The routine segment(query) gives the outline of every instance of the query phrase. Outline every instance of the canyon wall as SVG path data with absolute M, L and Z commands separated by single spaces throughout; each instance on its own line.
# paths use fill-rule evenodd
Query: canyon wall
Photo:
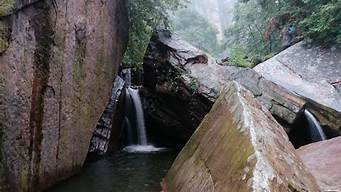
M 126 46 L 127 36 L 127 16 L 125 0 L 106 0 L 96 1 L 74 0 L 7 0 L 1 5 L 0 12 L 0 146 L 0 191 L 39 191 L 77 172 L 83 164 L 87 154 L 91 137 L 98 120 L 106 105 L 109 100 L 113 81 L 117 72 Z

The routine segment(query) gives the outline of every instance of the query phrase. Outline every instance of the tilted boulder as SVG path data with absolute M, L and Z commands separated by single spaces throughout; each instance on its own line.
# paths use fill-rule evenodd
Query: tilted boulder
M 155 123 L 151 127 L 161 135 L 164 134 L 168 137 L 173 137 L 179 140 L 187 140 L 207 113 L 218 96 L 223 86 L 232 80 L 235 80 L 251 91 L 263 105 L 267 107 L 272 114 L 288 124 L 292 124 L 295 120 L 299 112 L 308 102 L 285 88 L 265 79 L 252 69 L 229 66 L 223 66 L 219 64 L 210 56 L 206 53 L 194 47 L 176 36 L 165 30 L 158 30 L 153 34 L 144 59 L 144 94 L 147 123 Z M 158 127 L 162 127 L 162 130 L 157 130 Z
M 177 158 L 168 173 L 163 183 L 164 191 L 171 192 L 218 192 L 227 191 L 239 192 L 252 191 L 256 192 L 289 191 L 301 191 L 318 192 L 319 188 L 311 174 L 307 171 L 300 158 L 296 155 L 294 147 L 291 145 L 285 132 L 272 116 L 254 97 L 252 93 L 244 88 L 236 82 L 233 82 L 228 85 L 216 102 L 210 112 L 203 121 Z
M 337 138 L 315 143 L 302 147 L 297 150 L 298 154 L 307 168 L 313 175 L 316 179 L 318 184 L 323 192 L 336 192 L 341 191 L 341 147 L 341 137 L 337 137 Z
M 341 46 L 336 46 L 329 48 L 324 48 L 317 46 L 310 47 L 304 46 L 303 42 L 301 42 L 283 51 L 274 57 L 258 65 L 254 68 L 258 73 L 268 80 L 284 87 L 307 101 L 307 105 L 305 107 L 311 111 L 319 120 L 322 125 L 332 129 L 340 134 L 341 134 L 341 94 L 340 90 L 341 80 Z
M 156 122 L 156 125 L 150 126 L 151 128 L 164 127 L 163 131 L 158 131 L 158 135 L 164 135 L 168 137 L 173 137 L 177 140 L 186 142 L 205 115 L 209 111 L 222 87 L 226 83 L 230 73 L 227 68 L 217 65 L 213 59 L 207 54 L 174 36 L 171 36 L 170 31 L 156 31 L 153 36 L 144 59 L 144 84 L 145 90 L 141 93 L 144 95 L 147 121 L 147 123 Z
M 143 91 L 147 122 L 151 124 L 152 132 L 157 132 L 158 136 L 166 135 L 164 138 L 173 138 L 177 141 L 181 141 L 185 142 L 192 134 L 219 95 L 220 91 L 225 84 L 233 80 L 238 82 L 253 93 L 256 98 L 271 112 L 274 117 L 286 127 L 288 132 L 294 123 L 298 118 L 301 111 L 305 108 L 314 114 L 321 123 L 322 126 L 330 131 L 327 136 L 331 137 L 340 134 L 341 117 L 341 113 L 332 107 L 306 97 L 298 94 L 285 86 L 278 85 L 276 81 L 268 80 L 254 70 L 249 68 L 240 68 L 232 66 L 223 66 L 217 62 L 209 55 L 177 37 L 177 36 L 166 30 L 157 30 L 153 34 L 144 59 L 144 84 L 145 90 Z

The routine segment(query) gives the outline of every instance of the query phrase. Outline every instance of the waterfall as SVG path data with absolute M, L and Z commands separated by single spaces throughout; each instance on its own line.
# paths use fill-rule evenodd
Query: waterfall
M 126 130 L 127 135 L 128 145 L 132 145 L 134 140 L 133 137 L 133 133 L 130 121 L 129 121 L 128 117 L 125 117 L 124 119 L 125 127 L 127 131 Z
M 144 112 L 142 106 L 142 104 L 138 89 L 134 89 L 130 87 L 126 90 L 127 96 L 127 104 L 129 104 L 132 100 L 133 106 L 133 110 L 135 114 L 135 119 L 131 119 L 132 117 L 131 115 L 127 114 L 129 116 L 126 116 L 125 121 L 128 137 L 127 135 L 128 142 L 128 146 L 127 146 L 122 150 L 132 153 L 145 153 L 163 151 L 166 149 L 164 148 L 159 148 L 155 147 L 152 145 L 148 145 L 148 139 L 147 137 L 144 116 Z M 134 136 L 135 138 L 134 133 L 138 134 L 137 135 L 137 145 L 134 145 Z M 136 128 L 136 132 L 132 130 L 135 127 L 131 125 L 135 125 Z M 129 105 L 128 108 L 130 108 Z
M 131 97 L 135 107 L 136 117 L 137 124 L 138 140 L 138 144 L 144 146 L 142 145 L 147 145 L 147 138 L 145 126 L 144 116 L 144 112 L 143 112 L 141 99 L 139 95 L 139 90 L 137 89 L 128 88 L 129 93 Z
M 315 142 L 326 140 L 326 137 L 324 132 L 322 128 L 317 120 L 311 112 L 305 109 L 304 112 L 305 115 L 307 119 L 309 126 L 310 133 L 312 141 Z

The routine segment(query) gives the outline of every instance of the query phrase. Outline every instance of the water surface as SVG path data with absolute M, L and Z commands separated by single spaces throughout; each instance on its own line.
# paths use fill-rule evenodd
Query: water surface
M 175 159 L 177 153 L 173 151 L 166 151 L 151 153 L 130 153 L 123 151 L 85 166 L 79 174 L 61 183 L 52 189 L 48 190 L 50 192 L 160 192 L 160 183 L 162 179 L 166 174 L 172 163 Z

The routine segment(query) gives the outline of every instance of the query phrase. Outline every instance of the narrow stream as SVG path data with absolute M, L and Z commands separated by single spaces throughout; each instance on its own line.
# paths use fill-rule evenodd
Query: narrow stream
M 160 192 L 160 183 L 162 179 L 166 174 L 172 163 L 176 159 L 177 152 L 173 151 L 166 151 L 154 153 L 130 153 L 122 151 L 111 156 L 85 166 L 79 174 L 61 183 L 52 189 L 48 190 L 48 192 Z

